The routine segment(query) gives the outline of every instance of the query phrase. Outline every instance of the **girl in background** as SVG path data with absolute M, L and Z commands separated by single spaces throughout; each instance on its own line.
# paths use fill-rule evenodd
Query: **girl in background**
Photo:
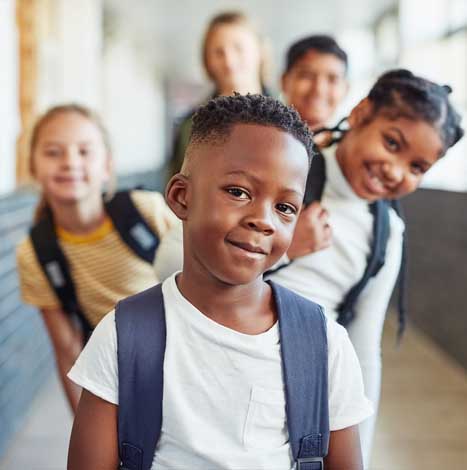
M 252 93 L 259 93 L 268 94 L 266 86 L 267 64 L 267 56 L 264 43 L 250 20 L 241 12 L 226 12 L 213 17 L 208 25 L 202 44 L 202 59 L 205 72 L 215 88 L 211 97 L 222 95 L 230 95 L 236 92 L 241 94 Z M 182 121 L 177 130 L 173 146 L 173 153 L 169 161 L 168 179 L 180 170 L 191 131 L 191 118 L 194 110 L 191 110 Z
M 463 135 L 459 116 L 449 102 L 450 88 L 419 77 L 406 70 L 395 70 L 383 74 L 371 89 L 369 95 L 354 108 L 347 119 L 348 130 L 341 132 L 335 143 L 323 149 L 326 179 L 321 201 L 311 204 L 320 216 L 309 222 L 305 209 L 300 216 L 288 255 L 294 261 L 270 276 L 273 280 L 322 305 L 329 317 L 337 319 L 340 306 L 349 291 L 362 279 L 373 238 L 373 218 L 368 205 L 379 200 L 399 199 L 415 191 L 421 183 L 423 176 Z M 389 231 L 384 264 L 368 282 L 358 297 L 353 309 L 353 318 L 346 327 L 361 364 L 366 394 L 377 409 L 379 401 L 381 378 L 381 336 L 389 300 L 400 271 L 404 226 L 404 222 L 393 209 L 389 209 Z M 369 465 L 376 415 L 359 425 L 365 468 Z M 312 250 L 311 246 L 328 247 L 320 251 Z M 329 236 L 332 227 L 332 244 Z
M 95 327 L 104 314 L 120 299 L 144 289 L 158 282 L 150 263 L 144 261 L 128 248 L 119 235 L 106 211 L 102 194 L 106 186 L 109 191 L 113 177 L 111 154 L 108 135 L 97 115 L 87 107 L 71 104 L 51 108 L 37 122 L 33 130 L 30 145 L 30 162 L 32 175 L 41 187 L 41 197 L 36 216 L 36 224 L 50 216 L 59 246 L 67 261 L 83 319 L 91 328 Z M 44 253 L 36 253 L 30 236 L 17 247 L 17 256 L 22 296 L 24 301 L 40 309 L 54 349 L 59 375 L 72 410 L 76 411 L 80 390 L 65 376 L 82 350 L 84 340 L 82 331 L 64 308 L 38 259 Z M 161 237 L 173 225 L 174 217 L 160 194 L 146 191 L 132 191 L 128 194 L 136 209 L 154 233 Z

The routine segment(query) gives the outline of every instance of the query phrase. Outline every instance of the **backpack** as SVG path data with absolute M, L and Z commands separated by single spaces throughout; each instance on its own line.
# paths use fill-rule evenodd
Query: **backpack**
M 120 470 L 150 470 L 153 461 L 156 445 L 161 433 L 163 392 L 163 368 L 166 340 L 165 312 L 161 284 L 119 302 L 116 307 L 115 316 L 117 335 L 119 393 L 118 420 L 118 438 L 121 463 Z M 287 424 L 293 457 L 299 470 L 323 470 L 323 457 L 327 455 L 329 440 L 328 379 L 328 355 L 326 329 L 326 320 L 321 307 L 268 280 L 272 289 L 277 309 L 281 344 L 282 366 L 285 383 Z
M 73 280 L 70 271 L 69 264 L 58 242 L 51 212 L 49 211 L 30 231 L 32 245 L 39 263 L 51 286 L 59 300 L 64 311 L 72 317 L 77 319 L 81 326 L 86 340 L 88 339 L 93 329 L 84 314 L 79 304 Z M 122 191 L 116 193 L 111 200 L 105 203 L 105 209 L 120 237 L 137 256 L 149 263 L 153 262 L 159 239 L 146 222 L 135 206 L 128 191 Z
M 373 216 L 372 241 L 366 267 L 361 279 L 349 290 L 339 305 L 337 322 L 346 327 L 355 317 L 354 307 L 359 296 L 366 286 L 370 279 L 376 275 L 385 263 L 386 249 L 390 233 L 390 226 L 389 211 L 392 207 L 404 221 L 402 209 L 399 200 L 379 200 L 368 205 Z M 315 151 L 307 179 L 304 200 L 304 206 L 308 205 L 315 201 L 321 201 L 326 179 L 326 173 L 325 162 L 323 154 L 315 148 Z M 398 277 L 399 291 L 398 305 L 399 315 L 399 323 L 398 338 L 401 338 L 405 326 L 406 308 L 406 285 L 407 245 L 406 236 L 404 231 L 401 266 Z M 342 120 L 335 129 L 320 129 L 315 133 L 326 132 L 344 132 L 340 127 Z M 284 268 L 289 264 L 286 264 L 268 272 L 270 274 Z M 328 145 L 339 142 L 340 138 L 333 137 Z

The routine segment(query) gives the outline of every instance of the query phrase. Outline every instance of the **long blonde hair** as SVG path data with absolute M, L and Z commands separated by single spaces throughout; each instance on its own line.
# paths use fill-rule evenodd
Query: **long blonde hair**
M 83 105 L 75 103 L 68 103 L 55 106 L 49 109 L 37 119 L 31 131 L 29 143 L 29 169 L 33 177 L 35 173 L 34 160 L 34 154 L 42 128 L 52 119 L 59 115 L 69 113 L 75 113 L 89 120 L 99 129 L 104 145 L 109 156 L 111 155 L 111 147 L 109 135 L 99 115 L 89 108 Z M 34 217 L 35 223 L 48 214 L 49 208 L 48 203 L 44 194 L 42 194 L 36 207 Z M 107 194 L 113 194 L 115 186 L 115 177 L 113 173 L 108 185 Z
M 270 60 L 269 58 L 270 54 L 265 40 L 262 38 L 257 29 L 248 17 L 241 12 L 234 12 L 226 12 L 219 14 L 212 18 L 207 27 L 202 44 L 202 59 L 204 68 L 209 78 L 214 82 L 214 78 L 208 66 L 207 50 L 209 42 L 214 31 L 218 26 L 232 25 L 236 25 L 244 27 L 250 31 L 257 39 L 260 51 L 259 81 L 263 89 L 266 87 L 269 77 Z

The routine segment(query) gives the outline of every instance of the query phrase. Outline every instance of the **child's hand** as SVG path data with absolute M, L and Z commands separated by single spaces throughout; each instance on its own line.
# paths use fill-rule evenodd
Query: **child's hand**
M 309 206 L 304 208 L 300 214 L 295 230 L 293 239 L 287 254 L 290 260 L 327 248 L 332 244 L 332 231 L 328 221 L 329 215 L 326 209 L 321 206 L 320 202 L 312 202 Z
M 330 132 L 326 131 L 327 132 L 322 132 L 313 136 L 313 140 L 317 146 L 321 149 L 323 149 L 329 146 L 330 145 L 333 138 L 333 133 L 329 131 Z

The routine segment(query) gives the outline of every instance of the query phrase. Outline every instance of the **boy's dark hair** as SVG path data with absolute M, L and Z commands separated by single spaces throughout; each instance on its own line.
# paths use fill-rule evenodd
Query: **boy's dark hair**
M 333 37 L 326 35 L 313 35 L 304 38 L 291 45 L 286 54 L 286 66 L 285 73 L 289 72 L 294 65 L 299 60 L 310 50 L 315 50 L 323 54 L 331 54 L 335 56 L 345 64 L 345 71 L 347 71 L 348 65 L 348 58 L 346 53 L 339 45 Z
M 294 108 L 288 106 L 273 98 L 258 94 L 241 95 L 237 93 L 232 96 L 220 96 L 212 99 L 198 108 L 192 119 L 192 129 L 189 144 L 217 140 L 227 137 L 235 124 L 256 124 L 274 127 L 289 133 L 303 144 L 307 152 L 310 164 L 315 151 L 315 145 L 312 138 L 312 133 Z
M 444 146 L 444 152 L 462 138 L 464 131 L 460 125 L 461 117 L 455 110 L 449 100 L 448 96 L 452 90 L 448 85 L 440 85 L 420 77 L 405 69 L 397 69 L 382 74 L 370 91 L 368 98 L 371 102 L 375 113 L 382 112 L 393 117 L 406 117 L 410 119 L 419 119 L 424 120 L 438 129 Z

